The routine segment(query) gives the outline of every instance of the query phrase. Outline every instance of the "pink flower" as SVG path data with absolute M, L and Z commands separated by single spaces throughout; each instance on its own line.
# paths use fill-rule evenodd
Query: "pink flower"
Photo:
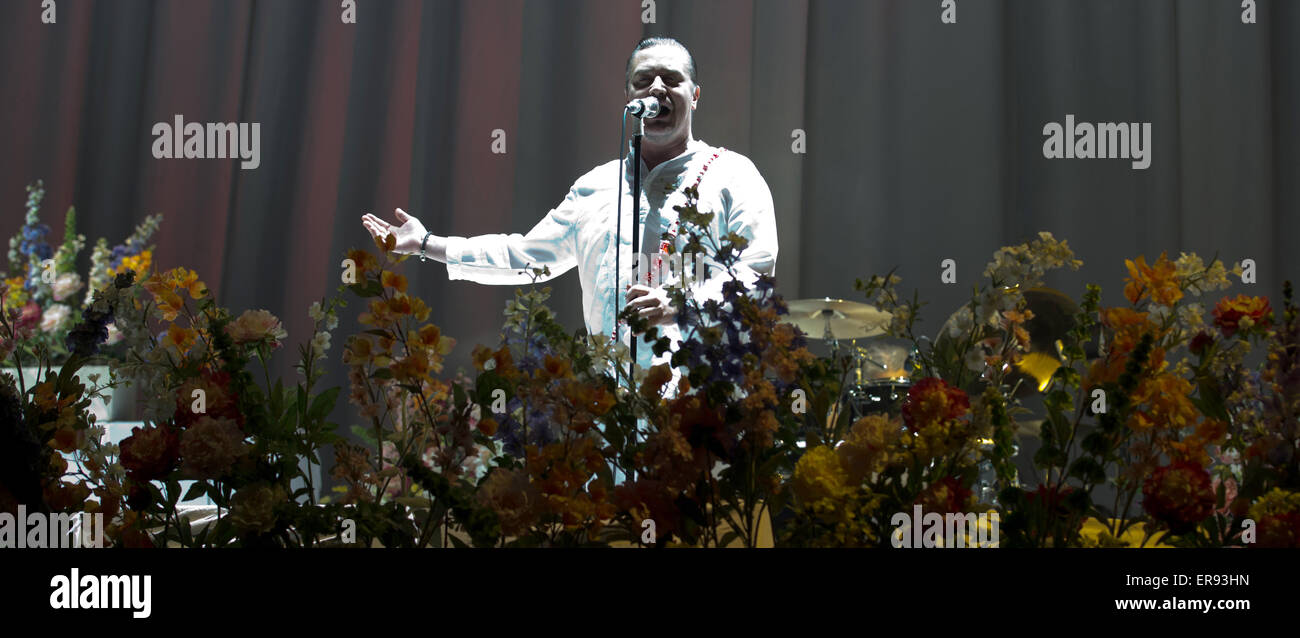
M 1221 514 L 1228 515 L 1232 509 L 1232 507 L 1237 498 L 1238 492 L 1238 488 L 1236 480 L 1230 477 L 1225 480 L 1223 480 L 1215 476 L 1212 481 L 1212 489 L 1217 497 L 1218 490 L 1221 483 L 1224 487 L 1224 506 L 1215 510 Z
M 42 312 L 40 306 L 33 302 L 28 302 L 21 310 L 15 321 L 15 328 L 20 339 L 28 338 L 31 334 L 41 324 Z
M 188 428 L 182 436 L 180 446 L 183 473 L 190 477 L 201 479 L 216 479 L 227 473 L 244 453 L 247 447 L 244 441 L 244 436 L 237 423 L 233 419 L 204 416 Z
M 280 320 L 266 310 L 248 310 L 226 327 L 227 334 L 238 344 L 258 342 L 268 338 L 272 347 L 279 347 L 281 340 L 287 337 L 287 332 L 283 329 Z

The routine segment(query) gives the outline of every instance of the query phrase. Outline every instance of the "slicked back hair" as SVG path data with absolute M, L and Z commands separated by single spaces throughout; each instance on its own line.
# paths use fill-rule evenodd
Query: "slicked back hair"
M 636 46 L 627 60 L 625 85 L 631 85 L 631 74 L 633 70 L 633 61 L 638 52 L 658 46 L 668 46 L 676 48 L 685 53 L 688 61 L 687 71 L 691 81 L 695 86 L 699 85 L 695 60 L 689 50 L 679 41 L 670 37 L 655 36 L 642 39 Z

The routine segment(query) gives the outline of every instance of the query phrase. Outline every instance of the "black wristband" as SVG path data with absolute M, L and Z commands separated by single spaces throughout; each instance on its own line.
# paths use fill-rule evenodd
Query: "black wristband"
M 420 258 L 421 262 L 426 261 L 425 251 L 428 238 L 434 234 L 428 231 L 422 240 L 420 250 Z

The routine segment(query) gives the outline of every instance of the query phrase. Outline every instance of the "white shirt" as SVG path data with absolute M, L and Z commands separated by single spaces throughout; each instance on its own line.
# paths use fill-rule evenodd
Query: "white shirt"
M 551 279 L 575 267 L 579 269 L 585 324 L 590 334 L 611 335 L 614 329 L 615 313 L 625 302 L 625 287 L 632 282 L 632 161 L 630 152 L 623 160 L 611 160 L 578 178 L 563 201 L 526 234 L 496 234 L 447 238 L 447 276 L 485 284 L 516 285 L 532 283 L 531 268 L 548 267 Z M 692 140 L 684 153 L 649 170 L 641 163 L 641 254 L 658 254 L 662 235 L 679 216 L 673 207 L 687 203 L 682 189 L 695 183 L 707 161 L 720 151 L 699 183 L 699 212 L 714 212 L 711 232 L 716 241 L 733 231 L 749 240 L 746 250 L 741 251 L 736 276 L 751 283 L 758 273 L 774 274 L 777 251 L 777 230 L 771 191 L 752 162 L 741 154 L 712 147 L 700 140 Z M 721 284 L 730 278 L 711 262 L 706 283 L 691 286 L 696 300 L 721 299 Z M 619 273 L 615 271 L 616 189 L 620 184 L 623 197 Z M 643 339 L 638 347 L 638 361 L 642 366 L 665 361 L 670 353 L 651 362 L 651 349 Z M 670 338 L 675 346 L 681 335 L 675 324 L 659 327 L 659 334 Z M 686 240 L 680 232 L 675 242 L 679 255 Z M 669 286 L 681 282 L 675 274 L 664 279 Z M 628 344 L 627 325 L 622 325 L 619 336 Z M 625 179 L 620 182 L 616 171 L 621 162 Z

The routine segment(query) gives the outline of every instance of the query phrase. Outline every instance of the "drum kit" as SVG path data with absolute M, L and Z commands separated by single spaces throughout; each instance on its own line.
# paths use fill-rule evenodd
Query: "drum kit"
M 915 350 L 909 341 L 888 336 L 885 331 L 892 319 L 891 314 L 868 304 L 826 297 L 787 302 L 788 312 L 783 321 L 793 325 L 811 337 L 825 340 L 836 360 L 844 354 L 852 355 L 852 380 L 846 386 L 840 400 L 829 417 L 833 420 L 838 413 L 839 405 L 844 405 L 853 419 L 872 414 L 890 414 L 898 417 L 910 387 Z
M 865 303 L 825 297 L 787 302 L 788 312 L 782 320 L 797 327 L 811 338 L 825 340 L 835 360 L 846 354 L 852 357 L 851 378 L 827 420 L 836 420 L 842 405 L 853 420 L 875 414 L 898 416 L 912 384 L 918 353 L 911 341 L 888 336 L 886 329 L 892 320 L 892 314 Z M 1039 287 L 1024 290 L 1025 305 L 1034 317 L 1025 325 L 1032 338 L 1032 348 L 1013 375 L 1022 396 L 1044 388 L 1059 364 L 1059 340 L 1070 330 L 1077 307 L 1066 295 L 1052 289 Z M 948 322 L 955 321 L 960 309 Z M 941 333 L 948 332 L 946 323 Z
M 837 431 L 841 417 L 847 412 L 850 424 L 865 416 L 880 415 L 899 417 L 909 392 L 919 356 L 913 342 L 888 335 L 886 330 L 893 318 L 890 313 L 867 304 L 826 297 L 787 302 L 789 312 L 782 320 L 797 327 L 810 337 L 825 340 L 835 360 L 851 354 L 850 380 L 842 386 L 841 393 L 827 414 L 824 432 L 798 440 L 799 447 L 808 447 L 813 436 L 823 441 L 840 439 Z M 1078 308 L 1067 296 L 1049 288 L 1031 288 L 1024 291 L 1025 307 L 1034 315 L 1024 326 L 1031 336 L 1031 348 L 1009 378 L 1018 398 L 1044 389 L 1060 364 L 1061 341 L 1073 326 Z M 976 483 L 977 495 L 981 502 L 996 504 L 999 481 L 991 461 L 980 461 Z M 948 320 L 937 339 L 941 340 L 962 311 L 958 310 Z M 1098 356 L 1094 348 L 1086 353 L 1089 359 Z M 993 445 L 986 438 L 980 445 Z M 1038 432 L 1024 432 L 1035 438 Z

